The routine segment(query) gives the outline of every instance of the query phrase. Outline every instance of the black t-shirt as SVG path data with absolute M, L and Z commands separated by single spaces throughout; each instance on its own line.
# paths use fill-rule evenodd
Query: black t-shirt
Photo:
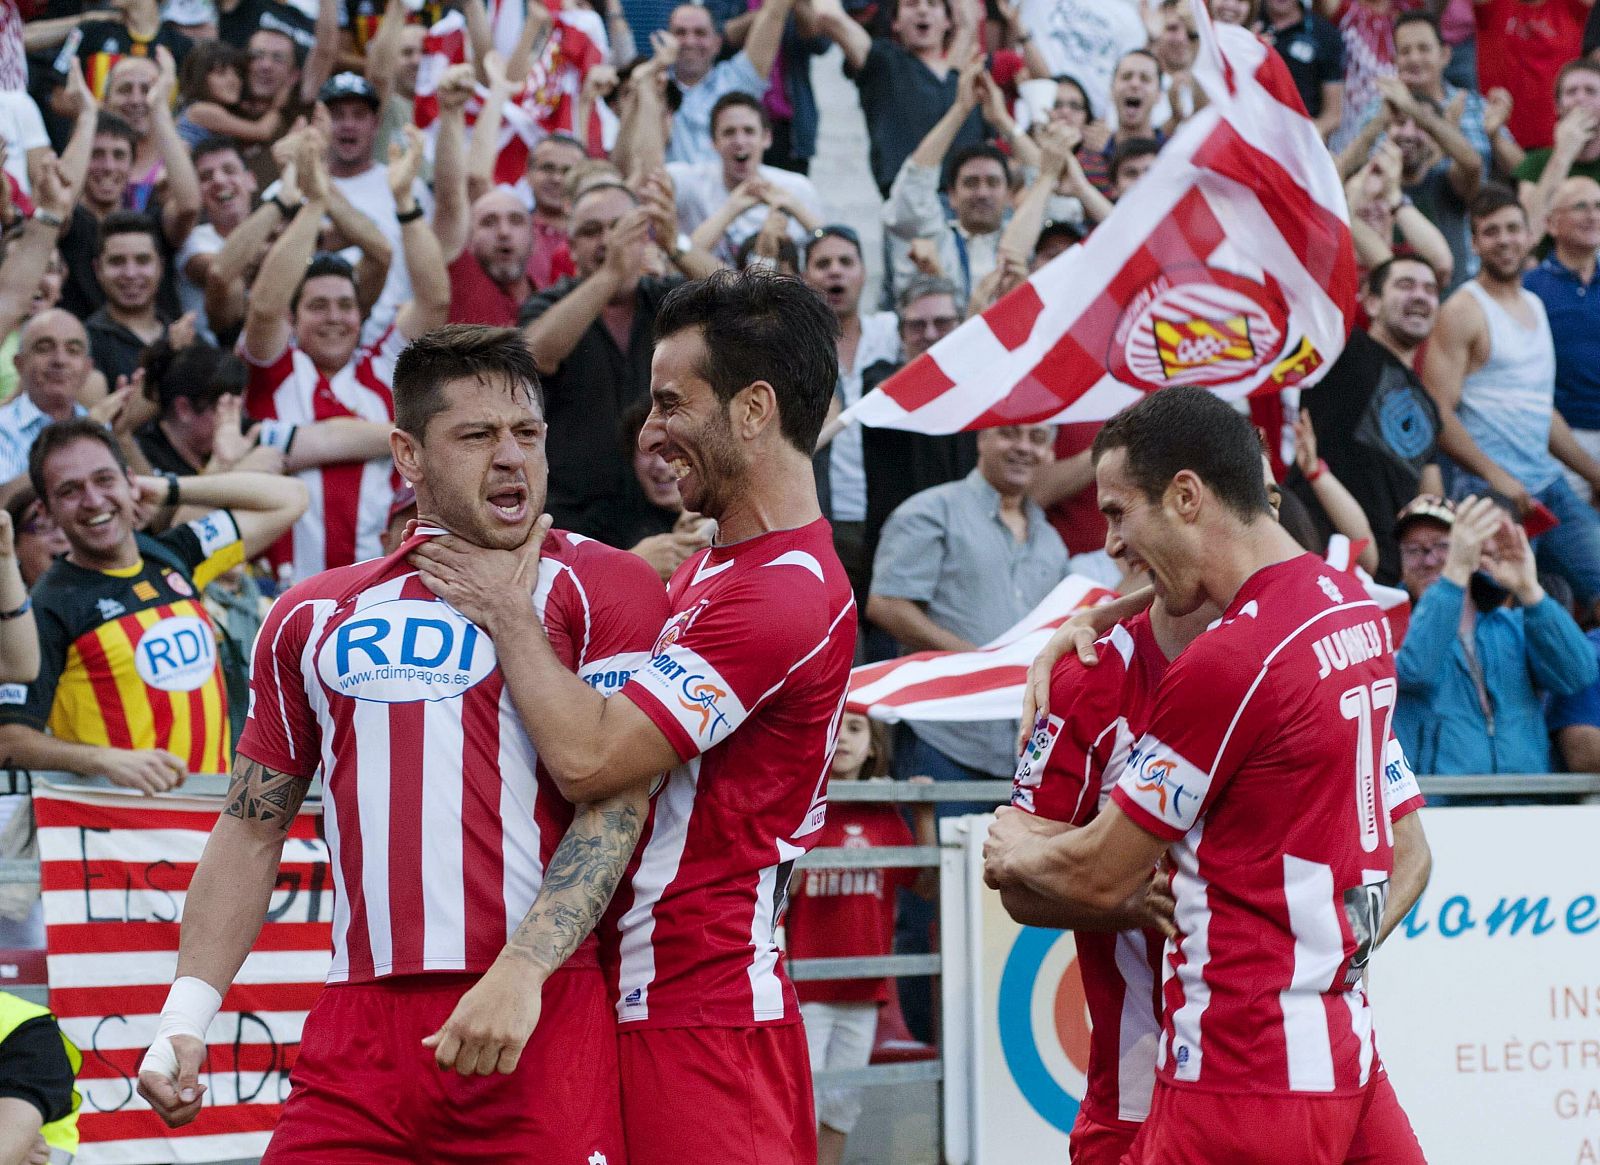
M 1268 28 L 1263 33 L 1264 38 L 1275 47 L 1286 63 L 1308 113 L 1314 118 L 1323 114 L 1322 87 L 1325 83 L 1344 82 L 1345 56 L 1343 41 L 1337 28 L 1321 16 L 1308 11 L 1303 19 L 1285 28 L 1278 29 Z
M 1362 329 L 1356 329 L 1324 380 L 1302 396 L 1302 405 L 1311 414 L 1319 455 L 1360 504 L 1371 525 L 1380 561 L 1376 580 L 1389 586 L 1399 583 L 1400 565 L 1393 524 L 1400 509 L 1418 494 L 1422 469 L 1435 462 L 1440 419 L 1437 408 L 1415 373 Z M 1291 475 L 1289 484 L 1305 502 L 1324 541 L 1333 529 L 1310 487 L 1297 473 Z
M 88 336 L 93 364 L 106 378 L 108 385 L 115 387 L 120 377 L 131 377 L 139 368 L 147 343 L 135 333 L 110 317 L 104 305 L 83 322 Z
M 83 36 L 77 54 L 87 82 L 98 97 L 103 100 L 109 73 L 117 58 L 129 55 L 154 57 L 156 46 L 166 47 L 172 54 L 175 64 L 180 67 L 193 42 L 174 25 L 166 22 L 161 23 L 154 38 L 149 41 L 138 41 L 123 23 L 110 21 L 87 21 L 79 26 Z
M 951 68 L 942 80 L 897 42 L 877 37 L 859 71 L 846 72 L 856 84 L 869 135 L 871 170 L 881 193 L 885 198 L 902 164 L 955 101 L 959 85 L 958 69 Z M 965 147 L 984 142 L 984 124 L 976 109 L 962 125 L 946 157 L 951 158 Z
M 628 488 L 634 477 L 630 458 L 625 455 L 618 438 L 623 411 L 648 394 L 654 320 L 662 300 L 684 279 L 644 277 L 636 290 L 634 316 L 627 351 L 621 350 L 599 318 L 586 331 L 555 373 L 543 378 L 548 431 L 549 483 L 548 509 L 557 527 L 620 546 L 625 535 Z M 579 279 L 567 278 L 530 298 L 522 307 L 518 326 L 526 326 L 579 286 Z
M 218 7 L 218 38 L 243 50 L 247 49 L 250 37 L 258 29 L 264 28 L 284 33 L 294 41 L 300 64 L 316 43 L 315 22 L 303 12 L 278 0 L 241 0 L 230 12 Z
M 20 1024 L 0 1045 L 0 1097 L 13 1098 L 32 1104 L 41 1114 L 42 1123 L 47 1124 L 65 1117 L 71 1112 L 74 1075 L 57 1023 L 51 1016 L 41 1016 Z
M 105 295 L 94 273 L 93 265 L 99 242 L 99 220 L 80 203 L 73 210 L 68 227 L 58 244 L 66 269 L 59 307 L 85 321 L 105 304 Z M 158 230 L 157 241 L 163 264 L 163 274 L 156 301 L 158 314 L 165 320 L 175 320 L 181 312 L 177 288 L 174 255 L 162 232 Z M 153 198 L 144 212 L 160 227 L 162 221 L 162 206 Z

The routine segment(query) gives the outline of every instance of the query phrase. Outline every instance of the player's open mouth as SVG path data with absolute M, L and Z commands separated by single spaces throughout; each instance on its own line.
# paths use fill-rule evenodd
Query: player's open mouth
M 691 472 L 691 467 L 686 459 L 680 457 L 669 460 L 667 464 L 672 473 L 674 481 L 680 481 Z
M 499 491 L 488 496 L 487 500 L 500 517 L 509 522 L 517 522 L 525 517 L 527 509 L 527 495 L 525 490 L 520 488 L 510 488 Z
M 108 512 L 94 516 L 83 523 L 86 527 L 95 528 L 101 527 L 108 524 L 112 521 L 114 514 L 110 512 Z

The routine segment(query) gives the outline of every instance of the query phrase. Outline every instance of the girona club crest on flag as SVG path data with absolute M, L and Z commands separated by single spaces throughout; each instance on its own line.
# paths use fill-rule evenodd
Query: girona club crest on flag
M 1108 355 L 1107 368 L 1116 378 L 1146 391 L 1175 386 L 1214 386 L 1247 378 L 1281 355 L 1286 339 L 1289 311 L 1272 277 L 1264 283 L 1200 265 L 1160 274 L 1136 294 L 1124 310 Z

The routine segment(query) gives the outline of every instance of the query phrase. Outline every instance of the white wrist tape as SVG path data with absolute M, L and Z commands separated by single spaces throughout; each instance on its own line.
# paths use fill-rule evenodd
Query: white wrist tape
M 222 997 L 211 985 L 196 977 L 186 976 L 176 980 L 170 990 L 162 1012 L 155 1039 L 140 1065 L 140 1073 L 150 1071 L 176 1080 L 178 1072 L 177 1059 L 170 1038 L 179 1035 L 192 1037 L 204 1043 L 207 1029 L 221 1007 Z

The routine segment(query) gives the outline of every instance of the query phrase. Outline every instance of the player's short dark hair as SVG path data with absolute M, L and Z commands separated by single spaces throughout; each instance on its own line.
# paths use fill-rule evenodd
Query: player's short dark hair
M 102 110 L 96 116 L 94 137 L 107 136 L 114 137 L 125 142 L 133 152 L 137 152 L 138 135 L 131 125 L 124 119 L 113 112 Z
M 1395 267 L 1400 264 L 1408 263 L 1421 265 L 1430 272 L 1439 283 L 1438 272 L 1429 261 L 1417 254 L 1402 254 L 1392 256 L 1374 267 L 1367 275 L 1364 291 L 1366 295 L 1381 296 Z
M 781 434 L 799 451 L 812 455 L 838 381 L 838 322 L 819 296 L 801 280 L 756 267 L 737 272 L 725 270 L 675 288 L 664 300 L 654 322 L 655 343 L 692 328 L 699 328 L 705 347 L 705 363 L 700 372 L 724 407 L 742 390 L 757 381 L 767 381 L 777 396 Z
M 1438 20 L 1426 12 L 1418 10 L 1401 13 L 1394 19 L 1393 28 L 1393 34 L 1397 35 L 1402 28 L 1414 25 L 1423 25 L 1430 29 L 1440 44 L 1444 43 Z
M 1158 156 L 1161 150 L 1161 143 L 1152 138 L 1135 138 L 1120 143 L 1116 147 L 1109 165 L 1108 176 L 1113 184 L 1118 182 L 1122 168 L 1130 162 L 1140 158 Z
M 948 185 L 953 189 L 959 179 L 961 172 L 967 165 L 976 160 L 987 159 L 996 162 L 1000 167 L 1005 181 L 1009 185 L 1011 178 L 1011 169 L 1006 155 L 993 145 L 986 143 L 981 143 L 968 146 L 956 152 L 948 166 Z
M 141 365 L 145 372 L 145 392 L 158 401 L 162 418 L 170 415 L 177 399 L 185 399 L 197 411 L 209 410 L 224 395 L 243 395 L 247 384 L 247 371 L 239 357 L 202 341 L 195 340 L 182 348 L 173 348 L 164 335 L 145 350 L 141 358 Z
M 1472 229 L 1475 231 L 1480 222 L 1509 207 L 1514 207 L 1521 211 L 1526 220 L 1526 212 L 1516 195 L 1507 187 L 1498 183 L 1489 183 L 1472 200 L 1469 211 Z
M 1126 459 L 1125 472 L 1143 494 L 1152 501 L 1160 499 L 1175 476 L 1184 469 L 1193 472 L 1231 510 L 1245 522 L 1272 513 L 1262 474 L 1262 447 L 1256 432 L 1248 419 L 1216 395 L 1199 387 L 1187 386 L 1159 390 L 1114 416 L 1097 434 L 1091 450 L 1095 464 L 1112 449 L 1123 449 Z
M 107 215 L 100 223 L 95 249 L 95 257 L 97 261 L 103 254 L 108 240 L 118 235 L 133 234 L 143 234 L 149 237 L 159 257 L 162 251 L 162 237 L 160 227 L 151 216 L 135 211 L 119 210 Z
M 450 382 L 467 378 L 503 380 L 512 391 L 524 390 L 542 416 L 545 406 L 541 382 L 530 350 L 518 328 L 455 324 L 438 328 L 413 341 L 400 355 L 395 366 L 392 387 L 396 427 L 423 442 L 427 423 L 447 406 L 443 389 Z
M 191 150 L 191 161 L 197 169 L 203 159 L 212 155 L 225 152 L 232 152 L 243 161 L 243 153 L 237 139 L 223 135 L 208 135 L 197 143 Z
M 318 252 L 312 259 L 291 297 L 290 306 L 291 315 L 296 311 L 306 284 L 310 279 L 328 276 L 336 276 L 348 280 L 354 290 L 356 286 L 354 269 L 350 263 L 341 256 L 332 252 Z
M 28 459 L 28 477 L 33 490 L 48 508 L 50 504 L 44 478 L 44 463 L 53 454 L 79 441 L 86 440 L 98 442 L 108 449 L 118 466 L 126 472 L 127 463 L 112 433 L 98 422 L 85 416 L 54 422 L 43 429 L 30 447 Z
M 732 91 L 719 98 L 713 106 L 710 115 L 709 123 L 711 135 L 715 137 L 717 125 L 721 115 L 730 108 L 746 108 L 755 112 L 764 131 L 771 131 L 771 123 L 769 114 L 760 99 L 742 91 Z

